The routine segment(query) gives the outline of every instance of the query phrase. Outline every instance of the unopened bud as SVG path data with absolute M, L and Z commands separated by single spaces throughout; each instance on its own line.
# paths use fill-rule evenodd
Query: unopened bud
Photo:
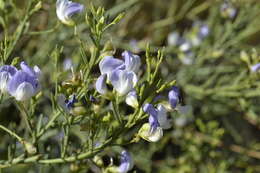
M 37 153 L 37 149 L 36 148 L 32 143 L 25 141 L 22 142 L 24 146 L 26 151 L 30 154 L 36 154 Z

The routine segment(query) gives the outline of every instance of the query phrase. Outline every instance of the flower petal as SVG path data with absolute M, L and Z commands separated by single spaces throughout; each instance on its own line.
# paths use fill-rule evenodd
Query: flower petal
M 172 88 L 168 94 L 168 96 L 169 102 L 172 108 L 172 109 L 176 108 L 176 107 L 180 100 L 179 99 L 180 95 L 180 91 L 179 91 L 178 87 L 175 86 L 173 87 Z
M 4 71 L 2 72 L 0 72 L 0 90 L 5 93 L 6 91 L 7 93 L 7 85 L 10 78 L 10 74 L 8 72 Z
M 126 94 L 133 89 L 137 82 L 137 77 L 134 72 L 123 70 L 114 70 L 111 75 L 110 81 L 114 88 L 120 95 L 124 95 Z
M 16 91 L 20 85 L 21 84 L 25 82 L 31 84 L 32 87 L 34 91 L 33 93 L 36 94 L 38 91 L 40 87 L 39 84 L 38 79 L 34 77 L 23 71 L 18 71 L 11 79 L 10 81 L 9 79 L 8 86 L 8 92 L 13 96 L 14 96 L 16 95 Z
M 84 7 L 82 4 L 72 2 L 68 0 L 57 0 L 56 5 L 56 12 L 57 16 L 62 23 L 69 25 L 73 25 L 74 23 L 72 19 L 71 18 L 74 14 L 79 13 L 83 11 Z
M 107 93 L 108 91 L 107 84 L 106 86 L 107 75 L 105 74 L 101 75 L 100 75 L 96 82 L 95 86 L 97 91 L 101 94 L 103 94 L 103 95 Z
M 140 69 L 141 61 L 139 56 L 137 55 L 135 55 L 128 51 L 124 51 L 122 54 L 123 58 L 124 56 L 125 64 L 125 69 L 129 71 L 134 71 L 132 72 L 138 73 L 139 69 Z
M 35 90 L 31 84 L 32 83 L 26 82 L 24 82 L 20 84 L 16 90 L 14 95 L 13 95 L 16 99 L 16 100 L 20 101 L 24 101 L 29 99 L 35 94 Z
M 163 105 L 159 104 L 157 108 L 158 110 L 158 121 L 160 125 L 160 127 L 162 127 L 164 129 L 169 129 L 171 126 L 171 122 L 167 117 L 167 111 L 165 107 Z
M 124 64 L 122 60 L 117 59 L 112 56 L 107 56 L 105 57 L 100 61 L 99 66 L 101 74 L 106 74 L 108 75 L 108 79 L 110 79 L 111 74 L 113 71 L 114 70 L 119 69 L 117 68 L 122 68 L 123 64 Z
M 139 104 L 138 103 L 136 91 L 132 91 L 128 93 L 126 97 L 126 100 L 125 100 L 128 105 L 134 107 L 132 108 L 137 108 Z
M 256 64 L 252 66 L 250 67 L 252 68 L 250 68 L 252 72 L 258 72 L 260 69 L 260 63 Z
M 13 66 L 7 65 L 2 66 L 0 68 L 0 72 L 5 72 L 3 71 L 8 72 L 12 77 L 17 71 L 17 69 Z
M 121 173 L 126 173 L 133 168 L 134 164 L 133 165 L 133 160 L 130 154 L 129 152 L 128 154 L 128 152 L 124 150 L 123 152 L 122 150 L 120 161 L 121 162 L 119 167 L 118 168 L 118 172 Z
M 143 124 L 143 125 L 138 132 L 138 135 L 145 140 L 149 141 L 150 142 L 156 142 L 160 140 L 163 136 L 163 131 L 161 127 L 157 127 L 152 134 L 150 131 L 151 127 L 152 126 L 148 123 L 147 123 Z

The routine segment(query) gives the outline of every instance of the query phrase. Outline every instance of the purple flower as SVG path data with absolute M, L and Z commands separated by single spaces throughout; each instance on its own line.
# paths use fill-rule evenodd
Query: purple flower
M 21 70 L 15 73 L 15 74 L 8 83 L 8 90 L 9 94 L 16 98 L 16 100 L 20 101 L 24 101 L 29 99 L 33 96 L 36 95 L 40 88 L 39 82 L 37 77 L 27 73 Z
M 111 56 L 107 56 L 105 57 L 100 61 L 99 65 L 100 71 L 102 75 L 107 74 L 108 78 L 109 80 L 110 78 L 110 77 L 113 71 L 117 69 L 121 69 L 124 68 L 124 62 L 121 60 L 115 58 Z
M 5 92 L 7 92 L 8 83 L 10 79 L 14 76 L 17 71 L 18 70 L 14 67 L 9 65 L 5 65 L 1 67 L 0 68 L 0 91 Z
M 260 63 L 256 64 L 250 67 L 251 71 L 254 72 L 258 72 L 260 69 Z
M 145 111 L 148 115 L 149 113 L 149 123 L 142 124 L 144 125 L 139 129 L 138 134 L 141 137 L 146 140 L 150 142 L 156 142 L 162 138 L 163 134 L 163 130 L 164 124 L 159 124 L 164 122 L 159 122 L 159 117 L 157 117 L 163 115 L 158 111 L 161 111 L 157 109 L 151 104 L 145 104 L 143 107 L 144 113 Z
M 41 71 L 38 66 L 34 66 L 34 67 L 33 69 L 26 64 L 26 62 L 22 61 L 20 64 L 20 66 L 22 70 L 23 71 L 30 75 L 31 76 L 36 78 L 40 77 L 41 73 Z
M 124 60 L 117 59 L 112 56 L 107 56 L 102 59 L 99 64 L 101 75 L 96 82 L 96 87 L 97 91 L 101 94 L 106 94 L 107 92 L 107 87 L 106 83 L 108 82 L 111 83 L 114 88 L 120 95 L 124 95 L 126 94 L 134 88 L 138 80 L 136 74 L 139 70 L 141 62 L 140 57 L 131 53 L 127 51 L 126 51 L 122 53 Z
M 124 150 L 124 151 L 121 152 L 120 164 L 118 168 L 118 172 L 121 173 L 126 173 L 132 169 L 133 167 L 133 160 L 130 154 L 129 152 L 128 154 L 128 152 Z
M 169 102 L 173 110 L 174 109 L 175 109 L 180 100 L 179 97 L 180 99 L 180 92 L 178 87 L 174 86 L 173 86 L 171 90 L 169 91 L 168 96 Z
M 79 13 L 81 13 L 83 11 L 84 7 L 82 4 L 77 3 L 67 0 L 57 0 L 56 5 L 56 13 L 59 19 L 63 23 L 69 25 L 74 25 L 74 23 L 72 19 L 71 18 L 74 14 Z
M 144 112 L 145 112 L 150 115 L 149 118 L 149 123 L 151 127 L 151 133 L 155 133 L 153 132 L 158 128 L 156 127 L 161 127 L 163 129 L 167 129 L 171 127 L 170 121 L 168 120 L 167 115 L 167 111 L 165 107 L 163 105 L 159 104 L 156 109 L 152 104 L 145 104 L 143 107 Z

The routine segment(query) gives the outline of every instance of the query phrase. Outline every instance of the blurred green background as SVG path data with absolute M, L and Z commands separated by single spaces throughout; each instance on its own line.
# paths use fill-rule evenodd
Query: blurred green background
M 171 113 L 175 123 L 172 129 L 166 131 L 163 139 L 156 143 L 150 143 L 143 141 L 137 144 L 128 146 L 128 150 L 132 152 L 135 162 L 135 166 L 132 172 L 177 173 L 215 173 L 236 172 L 247 173 L 260 172 L 260 74 L 250 72 L 250 66 L 260 62 L 259 50 L 260 18 L 260 4 L 258 0 L 230 1 L 232 8 L 236 9 L 236 14 L 232 19 L 221 14 L 221 6 L 225 1 L 201 0 L 100 0 L 94 1 L 78 0 L 88 8 L 88 4 L 92 3 L 96 6 L 103 6 L 111 18 L 115 17 L 119 12 L 125 12 L 125 16 L 120 23 L 112 27 L 105 35 L 102 42 L 113 47 L 115 54 L 119 55 L 124 49 L 130 50 L 143 57 L 147 43 L 151 45 L 151 50 L 155 52 L 160 48 L 165 48 L 166 57 L 160 70 L 161 75 L 168 80 L 176 79 L 177 85 L 181 88 L 183 97 L 183 104 L 192 105 L 192 113 L 185 115 Z M 25 60 L 31 64 L 38 64 L 44 72 L 43 86 L 54 90 L 52 83 L 55 77 L 53 73 L 55 69 L 54 60 L 51 55 L 56 46 L 63 46 L 63 52 L 58 66 L 62 70 L 65 58 L 71 58 L 76 68 L 80 63 L 80 51 L 79 42 L 74 35 L 74 29 L 60 24 L 56 16 L 54 0 L 43 0 L 41 10 L 34 14 L 25 26 L 25 32 L 15 47 L 11 57 L 18 57 Z M 193 48 L 193 64 L 184 64 L 181 58 L 183 55 L 177 47 L 168 44 L 168 37 L 171 32 L 177 32 L 183 35 L 192 32 L 195 21 L 200 21 L 208 25 L 209 34 L 198 47 Z M 0 0 L 0 40 L 4 40 L 4 32 L 12 37 L 17 26 L 26 12 L 27 0 Z M 2 172 L 72 172 L 70 164 L 60 165 L 41 165 L 33 164 L 19 166 L 2 170 Z M 13 123 L 19 124 L 18 112 L 10 102 L 0 104 L 0 123 L 6 125 Z M 83 15 L 77 18 L 79 24 L 77 28 L 81 40 L 90 41 L 88 27 L 83 21 L 85 16 Z M 0 148 L 0 158 L 5 150 L 3 141 L 12 139 L 0 131 L 1 135 Z M 44 101 L 38 108 L 47 114 L 51 107 Z M 58 81 L 63 81 L 66 77 L 61 76 Z M 84 168 L 77 172 L 87 172 Z

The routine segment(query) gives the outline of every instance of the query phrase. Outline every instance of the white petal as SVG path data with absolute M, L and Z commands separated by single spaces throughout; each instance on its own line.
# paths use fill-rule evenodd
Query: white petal
M 20 84 L 17 89 L 14 96 L 16 99 L 16 100 L 20 101 L 24 101 L 30 99 L 35 93 L 35 91 L 33 87 L 30 83 L 26 82 L 25 82 L 21 84 Z
M 151 142 L 156 142 L 160 140 L 163 136 L 163 131 L 161 127 L 157 127 L 155 131 L 152 134 L 150 130 L 151 128 L 151 127 L 149 123 L 145 123 L 141 128 L 138 133 L 139 136 L 143 138 L 143 139 L 148 141 Z
M 1 92 L 5 93 L 6 91 L 7 93 L 7 84 L 9 80 L 10 77 L 8 72 L 1 72 L 0 75 L 0 88 Z
M 133 89 L 137 82 L 137 77 L 134 72 L 130 72 L 125 70 L 114 70 L 111 76 L 111 83 L 116 91 L 121 95 L 125 95 L 126 94 Z
M 132 108 L 137 108 L 139 104 L 138 103 L 137 96 L 135 91 L 131 91 L 133 92 L 129 92 L 126 97 L 126 100 L 125 100 L 128 105 L 134 107 Z

